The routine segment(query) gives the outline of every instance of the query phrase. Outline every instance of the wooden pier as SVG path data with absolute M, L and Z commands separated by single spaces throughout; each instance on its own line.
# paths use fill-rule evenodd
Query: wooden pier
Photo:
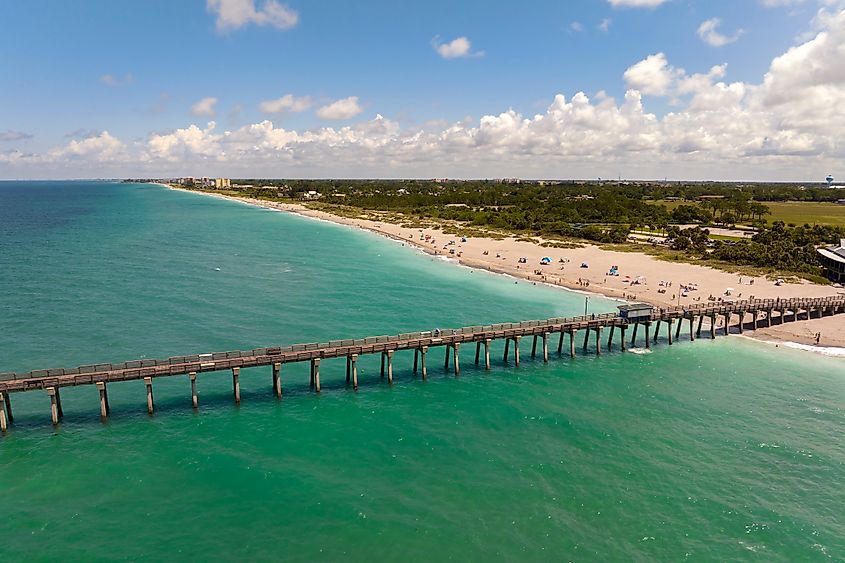
M 460 376 L 459 350 L 462 345 L 475 346 L 475 364 L 483 360 L 486 370 L 491 368 L 490 345 L 494 340 L 505 340 L 503 361 L 519 366 L 522 340 L 532 338 L 531 357 L 536 356 L 539 347 L 544 361 L 549 362 L 549 339 L 558 335 L 557 354 L 563 354 L 566 338 L 570 357 L 576 357 L 576 334 L 583 330 L 583 351 L 587 351 L 592 335 L 596 355 L 602 354 L 603 331 L 607 329 L 606 351 L 612 350 L 616 333 L 620 351 L 636 345 L 641 330 L 640 342 L 647 348 L 657 342 L 663 328 L 669 346 L 686 334 L 691 341 L 700 338 L 705 318 L 710 338 L 716 338 L 718 331 L 727 336 L 733 326 L 738 333 L 762 327 L 845 313 L 845 296 L 838 297 L 742 301 L 730 303 L 698 303 L 682 307 L 654 308 L 647 317 L 632 321 L 616 313 L 479 326 L 357 339 L 175 357 L 162 360 L 138 360 L 115 364 L 97 364 L 68 369 L 35 370 L 25 373 L 0 373 L 0 431 L 5 432 L 13 420 L 11 394 L 30 391 L 44 391 L 49 398 L 52 423 L 59 424 L 63 416 L 60 390 L 67 386 L 94 385 L 98 388 L 100 412 L 103 419 L 109 417 L 108 385 L 121 381 L 144 380 L 148 413 L 154 414 L 153 382 L 154 378 L 187 375 L 190 382 L 192 407 L 199 408 L 197 389 L 198 374 L 226 371 L 232 374 L 234 402 L 240 403 L 240 369 L 264 366 L 271 366 L 271 390 L 278 399 L 283 396 L 282 377 L 284 364 L 310 362 L 310 387 L 316 394 L 320 392 L 320 364 L 323 359 L 346 358 L 346 383 L 358 390 L 358 359 L 364 354 L 381 354 L 381 378 L 392 384 L 394 379 L 393 361 L 396 351 L 414 350 L 413 372 L 425 380 L 428 375 L 426 357 L 433 347 L 445 349 L 444 367 Z M 625 339 L 630 328 L 631 342 Z M 717 330 L 718 321 L 724 322 Z

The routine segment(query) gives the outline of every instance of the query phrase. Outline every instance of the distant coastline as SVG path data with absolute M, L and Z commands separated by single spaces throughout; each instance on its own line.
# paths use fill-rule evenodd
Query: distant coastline
M 799 296 L 818 297 L 838 294 L 834 287 L 804 282 L 776 287 L 766 278 L 742 278 L 726 272 L 692 264 L 663 262 L 644 254 L 606 250 L 590 245 L 577 249 L 563 249 L 549 248 L 512 238 L 497 240 L 481 237 L 458 243 L 460 238 L 435 229 L 417 229 L 360 218 L 342 217 L 294 203 L 281 203 L 205 191 L 189 190 L 177 186 L 151 182 L 165 188 L 199 194 L 366 230 L 459 265 L 582 293 L 620 300 L 644 302 L 660 307 L 706 300 L 710 296 L 721 296 L 726 287 L 737 289 L 733 295 L 739 298 L 754 296 L 758 298 L 791 297 Z M 845 355 L 845 324 L 839 317 L 828 317 L 805 322 L 758 329 L 750 337 L 757 340 L 813 351 L 830 356 Z M 612 265 L 618 265 L 623 276 L 608 276 L 603 273 Z M 550 265 L 539 267 L 540 259 L 547 256 L 554 259 Z M 681 298 L 681 286 L 696 287 Z M 820 346 L 816 346 L 815 337 L 820 331 L 822 335 Z M 568 262 L 562 265 L 559 261 L 562 254 Z M 630 285 L 627 281 L 636 282 L 639 277 L 643 282 Z M 526 258 L 524 263 L 518 263 L 517 258 Z M 591 267 L 580 268 L 581 262 Z M 738 289 L 740 279 L 744 286 Z M 662 288 L 661 281 L 667 282 Z

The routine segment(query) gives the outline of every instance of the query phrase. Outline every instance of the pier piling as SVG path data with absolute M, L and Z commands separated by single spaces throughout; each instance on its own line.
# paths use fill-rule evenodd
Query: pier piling
M 60 393 L 58 387 L 48 387 L 46 390 L 50 398 L 51 406 L 51 418 L 54 426 L 59 424 L 59 422 L 63 416 Z
M 645 326 L 645 345 L 646 349 L 650 349 L 651 345 L 650 338 L 650 333 L 651 323 L 646 321 Z
M 672 331 L 673 329 L 673 318 L 672 320 L 671 318 L 667 320 L 668 328 L 667 334 L 668 338 L 668 344 L 671 346 L 673 343 Z
M 603 327 L 599 326 L 594 329 L 595 335 L 596 355 L 599 356 L 601 355 L 601 344 L 602 328 Z
M 7 420 L 7 412 L 5 400 L 6 395 L 0 392 L 0 432 L 7 432 L 8 421 Z
M 233 393 L 234 401 L 236 404 L 240 404 L 241 398 L 239 381 L 240 367 L 232 367 Z
M 696 333 L 696 338 L 700 338 L 701 334 L 702 326 L 704 315 L 700 315 L 698 319 L 698 321 Z
M 575 343 L 575 332 L 572 328 L 569 331 L 570 352 L 570 356 L 571 358 L 575 358 L 576 356 Z
M 456 343 L 452 346 L 453 354 L 454 373 L 456 377 L 460 375 L 459 352 L 460 343 Z
M 563 345 L 564 341 L 564 336 L 565 332 L 561 329 L 559 336 L 558 350 L 558 354 L 562 354 Z
M 531 353 L 531 358 L 532 358 L 536 357 L 536 352 L 538 340 L 538 335 L 534 335 L 533 338 L 532 348 Z
M 548 363 L 549 359 L 549 355 L 547 338 L 547 334 L 543 332 L 542 339 L 543 355 L 543 359 L 544 363 Z
M 490 354 L 489 347 L 492 339 L 485 339 L 484 344 L 485 366 L 486 371 L 491 369 Z
M 393 357 L 395 351 L 391 350 L 386 351 L 387 361 L 387 366 L 388 384 L 392 385 L 393 381 Z
M 148 414 L 152 415 L 154 412 L 154 403 L 152 382 L 152 378 L 148 377 L 144 377 L 144 382 L 146 389 L 147 402 Z
M 611 325 L 607 342 L 607 347 L 608 351 L 612 351 L 612 344 L 615 331 L 615 325 Z
M 522 337 L 520 336 L 515 336 L 513 340 L 514 340 L 514 354 L 515 366 L 519 367 L 520 363 L 520 357 L 519 344 Z
M 479 340 L 476 344 L 475 361 L 475 365 L 478 365 L 480 360 L 480 354 L 482 342 L 480 341 Z
M 640 322 L 635 322 L 633 328 L 632 332 L 631 347 L 635 347 L 636 343 L 636 339 L 638 331 L 639 326 Z
M 350 359 L 352 379 L 353 389 L 357 391 L 358 387 L 358 376 L 357 365 L 358 355 L 354 354 L 349 357 Z M 423 374 L 425 374 L 424 359 L 423 355 Z
M 654 333 L 653 338 L 654 342 L 656 343 L 658 339 L 660 329 L 661 321 L 658 319 L 655 324 L 656 324 Z
M 585 332 L 583 344 L 583 350 L 585 353 L 588 349 L 588 346 L 590 333 L 590 329 L 588 326 L 585 330 Z
M 196 372 L 190 372 L 188 375 L 190 380 L 191 386 L 192 406 L 194 409 L 198 409 L 198 400 L 196 380 L 197 376 Z
M 281 363 L 277 362 L 272 365 L 272 383 L 274 395 L 278 398 L 282 398 L 283 391 L 282 390 L 281 378 L 280 374 L 281 368 Z M 349 359 L 347 356 L 347 383 L 349 380 Z
M 107 419 L 109 412 L 109 406 L 107 388 L 105 382 L 97 382 L 96 386 L 99 392 L 100 412 L 102 419 Z
M 2 393 L 3 397 L 3 404 L 8 422 L 9 423 L 13 423 L 14 419 L 10 397 L 10 393 Z
M 320 383 L 320 372 L 319 374 L 320 358 L 315 358 L 311 360 L 311 365 L 312 375 L 314 382 L 314 389 L 316 393 L 320 393 L 321 388 Z
M 623 325 L 620 328 L 620 350 L 623 352 L 627 351 L 626 350 L 626 332 L 627 326 Z
M 420 350 L 421 373 L 423 381 L 427 379 L 426 355 L 428 350 L 428 346 L 423 346 Z

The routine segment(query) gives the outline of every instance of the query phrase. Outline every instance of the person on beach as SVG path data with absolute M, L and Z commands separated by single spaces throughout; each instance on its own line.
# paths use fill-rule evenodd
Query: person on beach
M 816 345 L 819 345 L 820 343 L 821 334 L 819 331 L 816 335 L 815 342 L 816 340 Z

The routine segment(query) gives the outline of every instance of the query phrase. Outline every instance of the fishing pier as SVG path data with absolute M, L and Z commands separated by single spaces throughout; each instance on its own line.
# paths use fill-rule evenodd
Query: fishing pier
M 346 358 L 346 384 L 358 390 L 358 360 L 362 355 L 381 354 L 380 377 L 393 384 L 395 353 L 413 350 L 413 373 L 428 378 L 427 354 L 435 348 L 445 349 L 444 368 L 460 376 L 460 346 L 475 346 L 475 364 L 491 368 L 490 344 L 494 341 L 505 341 L 503 362 L 519 366 L 522 340 L 532 338 L 530 356 L 541 354 L 544 362 L 550 361 L 549 340 L 557 335 L 556 352 L 575 358 L 582 332 L 583 336 L 582 352 L 587 352 L 592 339 L 595 355 L 612 349 L 616 336 L 621 351 L 640 342 L 648 349 L 664 334 L 669 345 L 685 336 L 695 341 L 706 327 L 710 338 L 715 339 L 718 332 L 729 336 L 732 327 L 740 334 L 747 330 L 845 313 L 845 296 L 834 297 L 699 303 L 683 307 L 655 308 L 649 305 L 625 305 L 616 313 L 479 326 L 357 339 L 175 357 L 161 360 L 138 360 L 115 364 L 97 364 L 68 369 L 49 369 L 18 373 L 0 373 L 0 431 L 5 432 L 14 420 L 11 397 L 16 393 L 42 391 L 48 396 L 52 423 L 57 426 L 62 419 L 61 388 L 91 384 L 98 390 L 100 415 L 105 420 L 109 415 L 108 385 L 124 381 L 141 380 L 145 383 L 147 412 L 152 415 L 155 410 L 153 382 L 156 378 L 188 375 L 193 409 L 200 408 L 197 387 L 200 374 L 223 371 L 231 374 L 234 403 L 241 403 L 240 379 L 241 369 L 270 366 L 272 392 L 278 399 L 283 396 L 282 374 L 285 364 L 310 362 L 310 388 L 317 393 L 321 392 L 320 368 L 322 360 Z M 564 348 L 568 336 L 568 351 Z

